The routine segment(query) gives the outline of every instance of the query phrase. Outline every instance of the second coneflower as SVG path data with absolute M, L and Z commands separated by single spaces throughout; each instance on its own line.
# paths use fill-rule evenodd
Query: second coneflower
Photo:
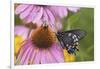
M 38 27 L 35 31 L 31 32 L 31 36 L 25 40 L 24 39 L 24 44 L 23 42 L 17 54 L 16 55 L 16 59 L 15 64 L 23 64 L 21 65 L 26 64 L 36 64 L 51 63 L 57 63 L 64 62 L 64 59 L 63 50 L 60 45 L 56 38 L 55 33 L 54 33 L 50 30 L 48 25 L 46 24 L 48 23 L 43 23 L 39 29 Z
M 21 4 L 14 4 L 16 5 L 15 10 L 15 14 L 19 16 L 19 17 L 23 22 L 25 24 L 33 23 L 34 24 L 38 24 L 36 25 L 40 27 L 41 25 L 45 21 L 49 23 L 49 26 L 51 29 L 52 30 L 55 32 L 55 27 L 57 31 L 62 30 L 63 26 L 62 28 L 62 18 L 66 17 L 67 16 L 68 16 L 69 11 L 75 13 L 81 8 L 77 7 L 73 7 L 63 6 L 58 6 L 44 5 L 39 5 L 29 4 L 25 4 L 19 3 Z

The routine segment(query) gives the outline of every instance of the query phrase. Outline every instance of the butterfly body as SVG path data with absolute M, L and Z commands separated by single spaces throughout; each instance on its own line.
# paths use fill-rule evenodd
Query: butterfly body
M 69 52 L 67 53 L 73 54 L 74 53 L 75 55 L 75 50 L 79 51 L 77 50 L 79 50 L 78 45 L 79 47 L 79 40 L 83 38 L 85 36 L 85 32 L 84 31 L 79 29 L 74 29 L 76 30 L 71 30 L 63 32 L 57 32 L 56 37 L 57 35 L 58 40 L 59 40 L 62 47 L 63 48 L 67 48 L 65 49 Z

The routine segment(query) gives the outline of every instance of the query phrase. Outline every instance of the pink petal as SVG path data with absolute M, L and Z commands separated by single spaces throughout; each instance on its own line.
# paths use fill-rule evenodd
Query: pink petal
M 35 52 L 33 48 L 30 58 L 30 64 L 33 64 L 34 62 L 34 58 L 36 54 L 36 50 Z
M 47 15 L 45 8 L 43 11 L 43 20 L 45 21 L 46 19 L 47 23 L 49 21 L 48 18 L 48 13 Z
M 58 7 L 58 15 L 62 18 L 68 15 L 68 12 L 66 8 L 64 7 Z
M 46 54 L 46 50 L 44 50 L 46 49 L 42 50 L 41 55 L 41 64 L 43 64 L 47 63 L 46 59 L 47 55 Z
M 56 59 L 55 58 L 50 51 L 50 50 L 47 49 L 45 55 L 46 55 L 45 59 L 46 58 L 45 62 L 46 61 L 45 63 L 57 63 Z
M 32 21 L 34 21 L 32 20 L 36 17 L 34 16 L 37 16 L 37 12 L 39 9 L 40 8 L 35 6 L 31 13 L 29 14 L 31 15 L 27 15 L 29 16 L 25 18 L 26 23 L 30 23 Z
M 34 59 L 36 55 L 36 50 L 34 49 L 33 48 L 30 59 L 30 64 L 33 64 L 34 63 Z
M 48 24 L 50 25 L 49 28 L 54 32 L 58 31 L 57 30 L 57 27 L 56 29 L 55 24 L 51 25 L 51 23 Z
M 30 51 L 27 56 L 24 62 L 24 64 L 28 64 L 29 62 L 30 57 L 32 52 L 33 54 L 32 49 L 31 47 Z
M 62 24 L 60 20 L 56 20 L 58 21 L 54 24 L 56 24 L 56 29 L 60 31 L 61 29 L 62 31 Z
M 24 44 L 20 49 L 18 54 L 17 57 L 16 64 L 19 64 L 19 62 L 23 56 L 24 52 L 27 50 L 28 46 L 29 45 Z
M 28 48 L 27 49 L 23 55 L 23 57 L 21 59 L 20 64 L 26 64 L 24 63 L 26 59 L 27 58 L 29 53 L 31 49 L 30 47 Z
M 18 35 L 23 37 L 23 39 L 26 39 L 29 33 L 29 29 L 24 26 L 15 26 L 14 32 L 15 30 L 15 35 Z
M 47 21 L 50 21 L 52 25 L 54 24 L 55 20 L 55 18 L 52 12 L 48 9 L 46 9 L 46 12 L 48 16 L 49 20 Z
M 15 11 L 15 14 L 19 14 L 25 10 L 27 8 L 28 8 L 29 5 L 23 4 L 19 5 L 18 5 Z
M 41 55 L 41 50 L 39 48 L 35 56 L 34 60 L 34 64 L 39 64 L 40 63 Z
M 66 7 L 54 6 L 49 8 L 55 13 L 56 18 L 57 18 L 61 17 L 59 18 L 62 18 L 68 15 L 68 12 Z M 59 17 L 58 17 L 58 16 L 59 16 Z
M 68 10 L 76 13 L 76 11 L 77 13 L 80 8 L 78 7 L 68 7 Z
M 23 50 L 20 50 L 20 53 L 19 53 L 17 58 L 15 64 L 20 64 L 20 61 L 22 56 Z
M 37 14 L 34 19 L 33 22 L 35 23 L 39 20 L 40 20 L 43 14 L 43 7 L 40 7 L 39 12 L 37 12 Z
M 30 59 L 30 64 L 33 64 L 34 62 L 33 63 L 34 59 L 34 58 L 36 54 L 37 50 L 34 46 L 34 45 L 30 39 L 26 41 L 28 42 L 25 44 L 25 45 L 31 48 L 31 50 L 30 54 L 28 58 L 29 61 Z M 27 61 L 26 60 L 26 62 L 27 62 Z
M 37 27 L 40 27 L 43 23 L 42 19 L 36 21 Z M 34 21 L 33 22 L 34 24 Z
M 56 44 L 53 44 L 52 48 L 49 49 L 52 54 L 55 58 L 57 62 L 64 62 L 63 50 L 62 49 L 59 45 L 60 44 L 54 43 Z
M 20 14 L 20 18 L 23 19 L 29 15 L 33 8 L 33 5 L 30 5 L 29 7 Z

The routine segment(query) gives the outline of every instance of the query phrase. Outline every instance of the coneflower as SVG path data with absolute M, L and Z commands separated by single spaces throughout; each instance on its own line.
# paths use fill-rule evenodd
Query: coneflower
M 37 24 L 37 26 L 41 26 L 43 24 L 44 20 L 49 23 L 50 26 L 48 26 L 52 29 L 51 30 L 55 31 L 54 28 L 55 30 L 55 26 L 57 30 L 61 30 L 62 28 L 62 22 L 61 22 L 63 17 L 66 17 L 67 16 L 69 11 L 76 13 L 80 8 L 79 7 L 75 7 L 61 6 L 55 6 L 45 5 L 41 5 L 27 4 L 14 4 L 18 6 L 15 7 L 15 13 L 17 16 L 18 14 L 21 20 L 22 20 L 24 24 L 29 24 L 30 23 Z
M 32 32 L 30 38 L 26 38 L 28 39 L 24 40 L 24 44 L 23 42 L 16 56 L 16 59 L 15 64 L 23 64 L 21 65 L 26 64 L 36 64 L 51 63 L 57 63 L 64 62 L 64 59 L 63 50 L 60 45 L 56 38 L 55 33 L 52 32 L 49 28 L 49 26 L 45 23 L 43 23 L 40 28 L 38 28 L 34 31 Z

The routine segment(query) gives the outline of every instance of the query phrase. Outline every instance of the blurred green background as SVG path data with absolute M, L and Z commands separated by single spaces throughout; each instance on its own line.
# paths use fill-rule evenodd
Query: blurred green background
M 63 19 L 63 31 L 69 30 L 72 29 L 80 29 L 85 30 L 87 35 L 86 36 L 86 37 L 81 40 L 80 40 L 79 44 L 80 42 L 80 51 L 78 52 L 76 52 L 76 61 L 93 61 L 94 59 L 94 9 L 92 8 L 82 8 L 78 11 L 80 12 L 74 13 L 69 12 L 68 16 Z M 15 25 L 18 25 L 22 23 L 22 22 L 19 18 L 19 17 L 15 15 Z
M 86 36 L 86 37 L 81 40 L 80 40 L 79 44 L 80 42 L 80 51 L 76 53 L 76 61 L 93 61 L 94 59 L 94 9 L 92 8 L 81 8 L 78 13 L 71 13 L 70 11 L 70 13 L 67 18 L 66 16 L 63 20 L 63 27 L 64 25 L 63 30 L 64 31 L 72 29 L 80 29 L 85 30 L 87 35 Z

